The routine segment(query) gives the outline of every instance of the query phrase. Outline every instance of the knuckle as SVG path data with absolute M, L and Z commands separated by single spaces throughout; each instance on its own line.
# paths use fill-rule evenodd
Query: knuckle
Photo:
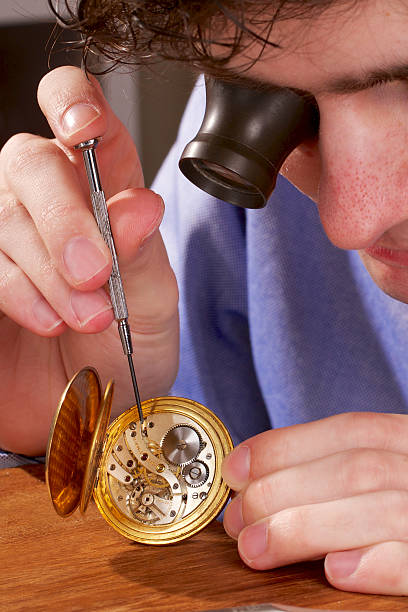
M 368 436 L 372 436 L 374 434 L 371 432 L 373 423 L 372 420 L 372 413 L 362 412 L 349 412 L 341 416 L 344 421 L 344 426 L 348 432 L 352 432 L 354 438 L 358 441 L 357 446 L 368 447 L 367 440 Z
M 386 450 L 391 447 L 393 441 L 400 438 L 401 434 L 401 424 L 400 415 L 366 412 L 350 412 L 343 415 L 345 431 L 351 432 L 357 446 L 368 448 L 377 448 Z
M 280 511 L 269 518 L 269 536 L 272 547 L 282 549 L 295 542 L 297 550 L 307 550 L 310 546 L 309 538 L 310 530 L 308 527 L 308 509 L 305 507 L 295 507 Z
M 173 270 L 166 266 L 156 284 L 149 284 L 145 289 L 145 297 L 149 302 L 149 310 L 143 315 L 139 313 L 137 316 L 135 312 L 129 314 L 129 323 L 133 331 L 140 334 L 145 334 L 161 336 L 163 332 L 167 333 L 172 326 L 171 324 L 174 319 L 178 320 L 178 306 L 179 294 L 177 281 Z M 158 287 L 160 288 L 158 294 Z
M 28 141 L 29 141 L 34 137 L 30 134 L 26 133 L 19 133 L 10 137 L 3 146 L 0 154 L 2 158 L 8 159 L 8 157 L 12 157 L 22 149 Z
M 3 310 L 9 301 L 10 296 L 14 296 L 14 287 L 20 273 L 19 269 L 14 266 L 7 266 L 5 267 L 0 267 L 0 308 Z
M 270 484 L 267 478 L 262 478 L 250 484 L 249 484 L 243 496 L 242 508 L 243 516 L 245 523 L 249 524 L 267 516 L 272 513 L 271 502 L 271 494 L 273 494 Z
M 56 225 L 60 230 L 62 226 L 61 221 L 68 219 L 72 216 L 72 206 L 66 202 L 62 202 L 51 199 L 45 202 L 38 217 L 37 222 L 45 230 L 47 230 L 55 235 Z
M 388 467 L 383 453 L 377 451 L 372 449 L 358 448 L 346 452 L 341 465 L 341 476 L 346 494 L 353 494 L 362 492 L 382 489 L 387 485 L 388 479 Z
M 375 495 L 375 506 L 372 516 L 369 520 L 374 522 L 379 531 L 382 542 L 397 540 L 398 541 L 408 542 L 408 516 L 407 512 L 408 502 L 408 491 L 400 490 L 389 490 Z
M 39 173 L 43 170 L 49 175 L 50 164 L 54 164 L 56 159 L 60 158 L 64 153 L 50 141 L 41 137 L 28 134 L 18 134 L 10 139 L 3 149 L 2 153 L 4 160 L 4 166 L 6 175 L 12 184 L 22 176 L 24 177 L 29 173 L 34 176 L 33 172 Z
M 10 231 L 10 224 L 12 220 L 21 208 L 19 201 L 9 192 L 0 193 L 0 233 L 4 230 L 8 232 Z
M 21 169 L 26 167 L 28 160 L 32 156 L 32 152 L 39 138 L 25 133 L 21 133 L 13 136 L 9 139 L 3 147 L 1 153 L 2 162 L 7 176 L 12 176 L 18 173 Z
M 2 303 L 2 296 L 4 296 L 4 292 L 8 290 L 7 289 L 10 283 L 10 275 L 9 271 L 0 268 L 0 306 Z
M 43 254 L 43 252 L 38 258 L 36 262 L 36 268 L 38 269 L 40 277 L 44 279 L 47 279 L 50 284 L 56 280 L 55 276 L 56 270 L 55 264 L 52 261 L 47 253 Z
M 391 533 L 388 534 L 388 539 L 392 539 L 396 538 L 405 542 L 408 542 L 408 518 L 407 514 L 408 500 L 408 492 L 401 490 L 389 491 L 384 502 L 383 513 L 384 511 L 384 516 L 389 516 L 391 511 L 391 514 L 394 518 L 389 521 Z
M 178 284 L 174 273 L 172 269 L 170 269 L 167 274 L 163 283 L 163 287 L 165 290 L 166 299 L 165 302 L 165 307 L 163 310 L 163 302 L 161 305 L 161 310 L 157 314 L 159 318 L 159 315 L 162 319 L 162 324 L 166 325 L 169 320 L 173 317 L 178 308 L 179 296 Z
M 391 562 L 386 565 L 382 574 L 385 575 L 388 586 L 388 590 L 387 594 L 408 596 L 408 584 L 407 580 L 408 570 L 408 557 L 407 544 L 403 542 L 390 542 L 385 545 L 386 549 L 386 554 Z

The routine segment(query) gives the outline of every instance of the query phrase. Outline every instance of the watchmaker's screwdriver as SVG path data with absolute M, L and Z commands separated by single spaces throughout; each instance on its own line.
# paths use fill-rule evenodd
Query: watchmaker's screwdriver
M 140 421 L 142 428 L 144 420 L 140 397 L 132 357 L 133 349 L 130 329 L 128 323 L 128 310 L 119 268 L 117 256 L 111 229 L 105 196 L 101 184 L 95 152 L 99 140 L 95 138 L 78 144 L 74 148 L 82 152 L 89 184 L 94 215 L 101 233 L 111 253 L 112 259 L 112 271 L 109 280 L 109 289 L 114 315 L 118 325 L 118 329 L 124 352 L 127 357 Z

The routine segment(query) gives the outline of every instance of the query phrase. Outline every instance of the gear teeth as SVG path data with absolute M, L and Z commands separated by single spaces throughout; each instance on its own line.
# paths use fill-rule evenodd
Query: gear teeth
M 207 481 L 209 474 L 209 469 L 207 464 L 199 460 L 195 460 L 192 464 L 189 464 L 182 469 L 182 474 L 186 483 L 189 487 L 196 488 L 201 486 Z M 195 466 L 201 470 L 204 470 L 197 479 L 197 483 L 191 478 L 190 473 Z
M 183 468 L 191 463 L 195 460 L 205 446 L 205 445 L 199 432 L 196 428 L 186 423 L 179 423 L 169 428 L 163 437 L 160 445 L 164 458 L 171 464 L 175 466 L 179 466 Z M 176 430 L 182 427 L 187 428 L 193 431 L 197 435 L 198 441 L 198 449 L 196 453 L 192 457 L 185 461 L 175 461 L 170 458 L 169 457 L 164 448 L 164 444 L 167 437 L 172 431 Z

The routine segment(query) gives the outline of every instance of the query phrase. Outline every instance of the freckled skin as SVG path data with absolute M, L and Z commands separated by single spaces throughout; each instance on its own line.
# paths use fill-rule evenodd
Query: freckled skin
M 336 3 L 306 30 L 289 23 L 279 24 L 281 43 L 288 29 L 298 44 L 299 53 L 270 53 L 269 60 L 252 68 L 258 77 L 282 85 L 310 91 L 317 101 L 321 117 L 319 142 L 302 145 L 287 159 L 281 172 L 316 202 L 325 229 L 332 242 L 339 247 L 358 250 L 371 276 L 382 290 L 399 300 L 408 302 L 408 78 L 364 89 L 341 91 L 327 87 L 327 80 L 339 75 L 343 86 L 348 77 L 364 76 L 394 64 L 408 63 L 408 3 L 397 0 L 373 0 L 368 2 Z M 224 478 L 240 493 L 225 511 L 224 525 L 228 533 L 238 539 L 238 551 L 244 562 L 254 569 L 269 569 L 290 563 L 324 557 L 326 577 L 332 585 L 345 591 L 408 596 L 408 552 L 405 523 L 407 486 L 403 480 L 391 482 L 401 465 L 401 474 L 406 478 L 406 443 L 401 434 L 407 415 L 376 415 L 372 413 L 349 413 L 320 421 L 264 432 L 245 442 L 250 463 L 246 482 L 242 472 L 229 475 L 229 458 L 223 465 Z M 402 440 L 401 451 L 390 453 L 395 465 L 388 464 L 386 456 L 398 439 Z M 335 483 L 344 487 L 332 496 L 327 489 Z M 354 487 L 367 484 L 366 493 L 356 495 Z M 347 450 L 335 448 L 343 434 Z M 394 528 L 403 524 L 403 536 L 395 535 Z M 394 429 L 390 419 L 402 419 Z M 334 459 L 339 462 L 332 470 L 328 465 Z M 345 411 L 355 408 L 346 402 Z M 392 510 L 394 502 L 398 507 L 394 516 Z
M 336 77 L 363 75 L 395 63 L 408 63 L 408 10 L 399 3 L 384 1 L 361 3 L 341 13 L 336 3 L 305 29 L 304 23 L 295 21 L 278 23 L 275 30 L 275 39 L 287 41 L 288 52 L 269 51 L 250 71 L 257 77 L 280 85 L 299 88 L 313 94 L 318 104 L 321 118 L 319 141 L 304 144 L 291 154 L 282 168 L 282 173 L 317 203 L 323 226 L 330 240 L 340 248 L 358 250 L 374 281 L 386 292 L 404 302 L 408 302 L 408 267 L 404 259 L 397 267 L 394 262 L 380 261 L 364 250 L 369 248 L 386 247 L 396 253 L 408 253 L 408 82 L 394 81 L 363 90 L 340 94 L 327 88 L 326 83 Z

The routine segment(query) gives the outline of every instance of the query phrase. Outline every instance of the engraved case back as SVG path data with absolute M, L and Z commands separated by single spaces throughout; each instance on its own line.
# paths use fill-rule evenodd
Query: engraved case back
M 62 396 L 51 427 L 46 458 L 46 474 L 47 484 L 54 507 L 58 515 L 66 517 L 73 513 L 80 503 L 84 480 L 84 476 L 87 471 L 89 452 L 98 419 L 101 397 L 100 383 L 97 372 L 90 367 L 82 370 L 71 379 Z

